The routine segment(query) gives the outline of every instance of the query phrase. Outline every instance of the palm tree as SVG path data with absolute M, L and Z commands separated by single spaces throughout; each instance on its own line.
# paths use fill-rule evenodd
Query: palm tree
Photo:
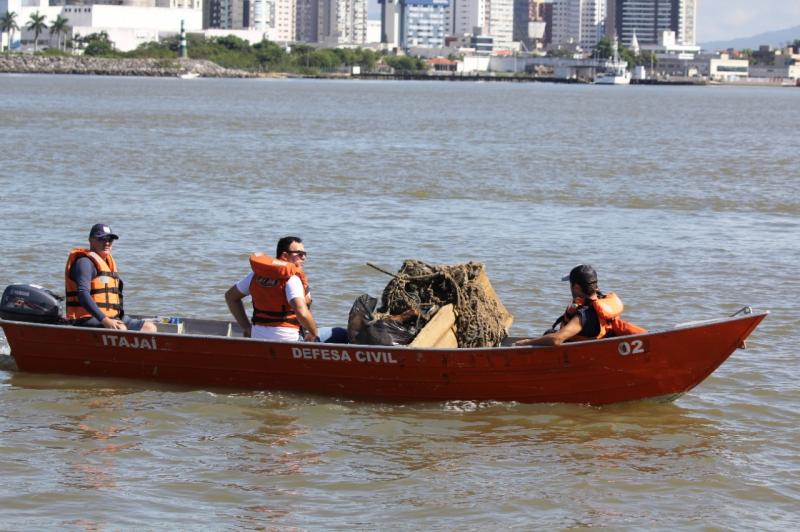
M 64 40 L 66 46 L 66 41 L 67 27 L 68 19 L 59 14 L 56 19 L 56 20 L 51 23 L 50 28 L 50 32 L 51 38 L 54 34 L 57 39 L 57 47 L 61 50 L 61 37 L 63 34 L 65 38 Z
M 8 44 L 7 51 L 10 52 L 11 44 L 13 40 L 14 32 L 19 30 L 16 20 L 17 14 L 14 12 L 7 11 L 0 19 L 0 32 L 8 32 Z
M 34 41 L 34 52 L 38 51 L 38 41 L 39 35 L 48 28 L 45 22 L 46 15 L 40 15 L 38 11 L 30 14 L 29 21 L 25 27 L 28 31 L 33 31 L 35 36 Z

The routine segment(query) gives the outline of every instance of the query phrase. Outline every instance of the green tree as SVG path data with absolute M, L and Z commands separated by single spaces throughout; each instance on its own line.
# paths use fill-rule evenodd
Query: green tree
M 14 32 L 20 29 L 16 21 L 17 13 L 8 11 L 0 18 L 0 32 L 4 32 L 8 34 L 8 42 L 7 51 L 10 52 L 11 44 L 13 40 Z
M 115 49 L 113 42 L 110 40 L 107 32 L 101 31 L 102 32 L 90 34 L 80 40 L 81 43 L 84 47 L 84 55 L 93 56 L 98 56 L 113 57 L 118 55 Z
M 56 35 L 57 43 L 57 47 L 62 50 L 61 41 L 61 37 L 64 36 L 64 47 L 66 47 L 66 36 L 68 29 L 68 19 L 59 14 L 54 22 L 53 21 L 50 27 L 50 33 L 51 37 Z
M 179 53 L 177 49 L 172 49 L 170 41 L 155 42 L 157 41 L 150 41 L 139 45 L 136 49 L 124 54 L 129 57 L 142 58 L 171 59 L 177 58 Z
M 404 72 L 408 72 L 425 70 L 425 65 L 424 61 L 417 57 L 409 56 L 387 56 L 383 58 L 384 63 L 385 63 L 396 71 Z
M 613 42 L 609 37 L 605 36 L 598 41 L 593 50 L 593 56 L 599 59 L 609 58 L 613 57 Z
M 564 58 L 573 58 L 574 52 L 566 48 L 558 48 L 554 49 L 547 50 L 547 57 Z
M 265 70 L 277 70 L 285 67 L 289 59 L 289 55 L 284 48 L 274 42 L 265 39 L 253 46 L 258 61 L 261 67 Z
M 45 22 L 46 16 L 41 14 L 37 11 L 30 15 L 29 21 L 25 27 L 28 31 L 34 31 L 34 52 L 38 51 L 38 41 L 40 34 L 48 28 Z
M 245 40 L 238 37 L 231 35 L 226 36 L 215 38 L 215 43 L 220 45 L 225 48 L 229 50 L 235 51 L 246 52 L 251 48 L 249 43 Z
M 635 64 L 645 66 L 649 68 L 654 66 L 658 63 L 657 58 L 655 52 L 648 50 L 642 50 L 636 58 Z

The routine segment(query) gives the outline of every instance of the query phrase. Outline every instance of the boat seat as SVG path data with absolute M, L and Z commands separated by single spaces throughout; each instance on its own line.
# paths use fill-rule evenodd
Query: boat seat
M 223 321 L 187 318 L 182 321 L 184 334 L 213 336 L 231 336 L 231 323 L 224 321 Z

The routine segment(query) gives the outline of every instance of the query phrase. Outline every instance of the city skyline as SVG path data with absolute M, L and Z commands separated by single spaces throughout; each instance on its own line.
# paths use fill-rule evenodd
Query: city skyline
M 750 0 L 697 0 L 697 39 L 698 43 L 747 37 L 766 32 L 780 30 L 800 25 L 800 2 L 792 2 L 785 0 L 762 0 L 756 4 Z M 369 17 L 376 20 L 380 18 L 380 7 L 377 0 L 369 0 Z

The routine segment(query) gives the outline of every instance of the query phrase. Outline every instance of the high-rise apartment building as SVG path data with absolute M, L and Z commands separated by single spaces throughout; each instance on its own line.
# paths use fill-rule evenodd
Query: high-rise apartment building
M 401 0 L 403 7 L 401 16 L 400 39 L 400 46 L 404 48 L 413 47 L 442 47 L 447 33 L 449 0 Z
M 513 33 L 513 37 L 514 41 L 522 42 L 528 49 L 532 48 L 536 42 L 540 42 L 544 43 L 549 42 L 550 26 L 552 22 L 552 2 L 549 0 L 514 0 Z
M 381 43 L 387 44 L 391 46 L 400 46 L 401 37 L 400 36 L 403 5 L 401 0 L 378 0 L 381 7 Z
M 450 0 L 379 0 L 381 7 L 381 42 L 406 49 L 410 47 L 443 47 L 449 31 Z
M 317 23 L 317 42 L 325 43 L 332 46 L 343 44 L 364 44 L 367 39 L 367 0 L 318 0 Z
M 484 31 L 485 22 L 486 4 L 489 0 L 453 0 L 451 6 L 450 19 L 450 32 L 454 35 L 473 34 L 476 28 L 480 28 L 480 32 Z
M 651 45 L 658 44 L 661 33 L 665 31 L 673 31 L 676 37 L 676 43 L 680 45 L 696 45 L 696 0 L 609 0 L 609 15 L 608 34 L 616 34 L 622 44 L 629 47 L 635 32 L 639 45 Z
M 317 23 L 319 6 L 319 0 L 296 0 L 296 24 L 295 39 L 300 42 L 317 42 L 318 38 L 318 27 Z
M 495 48 L 500 47 L 511 47 L 513 43 L 514 5 L 512 0 L 453 0 L 451 4 L 450 21 L 451 35 L 476 34 L 476 27 L 479 34 L 492 37 Z
M 493 39 L 494 48 L 513 47 L 513 0 L 488 0 L 487 5 L 486 18 L 487 22 L 484 34 L 491 36 Z
M 681 0 L 680 5 L 677 39 L 679 44 L 686 45 L 696 45 L 696 39 L 697 4 L 697 0 Z
M 253 4 L 250 0 L 206 0 L 203 7 L 203 28 L 242 29 L 251 28 Z
M 553 0 L 552 45 L 567 45 L 578 46 L 584 50 L 591 50 L 605 34 L 606 0 Z
M 251 28 L 255 30 L 269 33 L 270 38 L 282 42 L 294 41 L 296 29 L 296 0 L 252 0 L 253 8 L 253 12 Z

